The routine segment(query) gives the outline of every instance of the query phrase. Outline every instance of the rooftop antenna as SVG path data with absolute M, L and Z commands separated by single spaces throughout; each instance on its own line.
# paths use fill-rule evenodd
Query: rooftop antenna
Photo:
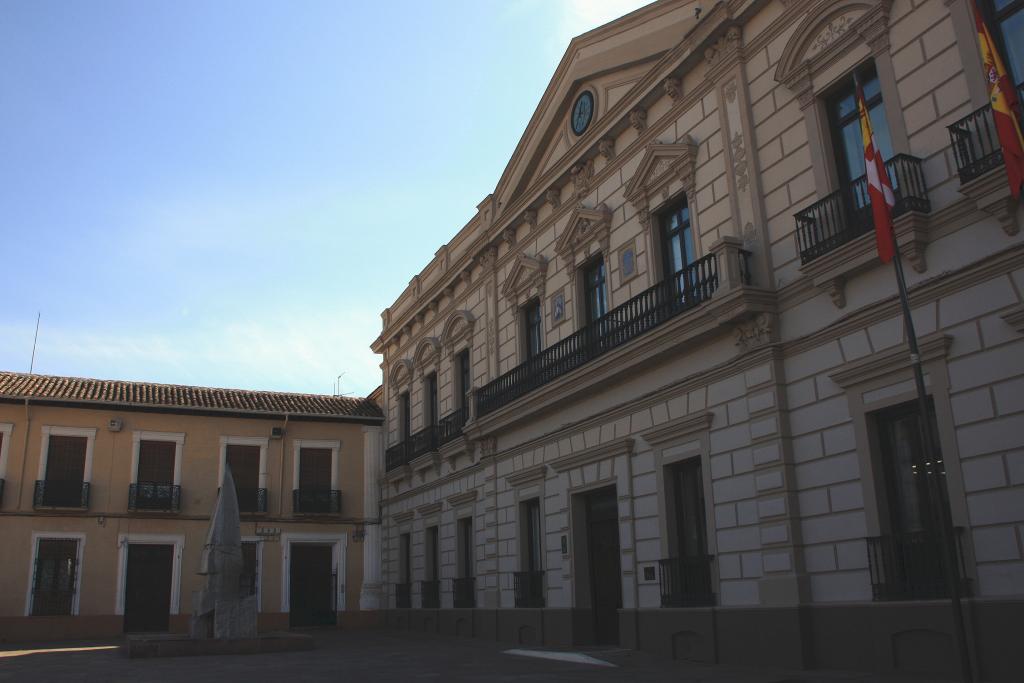
M 347 373 L 343 372 L 338 375 L 335 381 L 334 396 L 337 397 L 349 395 L 342 392 L 342 377 Z
M 34 360 L 36 351 L 36 347 L 38 338 L 38 334 L 41 316 L 41 310 L 37 314 L 37 322 L 35 330 L 35 334 L 33 344 L 30 365 L 29 374 L 32 375 L 34 368 Z

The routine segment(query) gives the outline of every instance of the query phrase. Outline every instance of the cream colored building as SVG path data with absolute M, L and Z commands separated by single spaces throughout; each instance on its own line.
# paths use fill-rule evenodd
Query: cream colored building
M 547 644 L 612 642 L 695 660 L 828 668 L 956 672 L 958 664 L 935 525 L 927 518 L 922 482 L 941 478 L 958 536 L 970 648 L 985 680 L 1014 680 L 1024 666 L 1019 645 L 1024 606 L 1024 240 L 994 139 L 968 0 L 662 0 L 572 40 L 494 191 L 383 315 L 383 331 L 372 347 L 384 357 L 387 446 L 382 502 L 388 618 L 397 627 Z M 861 80 L 897 199 L 895 222 L 941 446 L 941 460 L 920 450 L 908 353 L 892 268 L 877 261 L 851 108 L 855 72 Z M 1019 3 L 983 3 L 1018 82 L 1024 79 L 1007 46 L 1021 45 Z
M 204 585 L 198 570 L 214 502 L 227 465 L 232 470 L 241 509 L 246 572 L 240 589 L 258 596 L 260 630 L 279 630 L 293 626 L 366 624 L 373 619 L 379 580 L 377 542 L 379 531 L 375 486 L 365 495 L 366 482 L 381 456 L 381 414 L 376 402 L 366 399 L 2 373 L 0 380 L 0 542 L 7 555 L 0 571 L 0 640 L 19 641 L 107 637 L 133 631 L 187 632 L 193 593 Z

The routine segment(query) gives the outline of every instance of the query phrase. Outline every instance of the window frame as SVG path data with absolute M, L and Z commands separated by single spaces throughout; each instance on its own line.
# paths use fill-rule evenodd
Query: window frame
M 257 613 L 262 612 L 263 561 L 263 548 L 265 539 L 258 536 L 247 536 L 243 535 L 240 540 L 242 544 L 250 543 L 256 545 L 256 571 L 255 575 L 256 589 L 255 594 L 257 601 Z
M 579 268 L 581 279 L 581 296 L 583 307 L 582 326 L 587 326 L 592 324 L 608 313 L 610 303 L 608 293 L 608 270 L 603 254 L 599 254 L 585 262 Z M 600 290 L 600 298 L 603 303 L 604 311 L 595 317 L 590 294 Z M 601 270 L 600 281 L 592 286 L 590 281 L 591 272 L 597 269 Z
M 407 389 L 400 392 L 398 396 L 399 430 L 399 443 L 409 440 L 412 434 L 411 411 L 411 402 L 410 391 Z
M 39 540 L 73 540 L 77 541 L 76 552 L 76 570 L 74 592 L 71 608 L 70 616 L 77 616 L 79 613 L 82 577 L 84 566 L 84 549 L 86 541 L 86 534 L 82 532 L 33 532 L 31 537 L 32 549 L 29 560 L 29 566 L 24 616 L 32 618 L 36 563 L 38 558 Z
M 846 158 L 846 150 L 842 132 L 848 125 L 859 120 L 859 113 L 855 106 L 854 111 L 841 118 L 837 111 L 839 101 L 851 95 L 856 99 L 855 75 L 862 83 L 873 80 L 879 80 L 879 91 L 869 98 L 865 93 L 865 104 L 869 114 L 874 107 L 881 105 L 887 128 L 893 148 L 891 156 L 883 159 L 883 164 L 891 159 L 896 153 L 891 131 L 890 120 L 878 70 L 873 60 L 869 59 L 853 68 L 826 90 L 821 96 L 825 110 L 825 116 L 832 153 L 832 161 L 838 188 L 849 189 L 855 180 L 861 178 L 864 174 L 849 178 L 850 159 Z
M 1024 84 L 1024 73 L 1021 74 L 1021 81 L 1014 81 L 1012 65 L 1004 36 L 1001 29 L 1003 22 L 1019 13 L 1024 20 L 1024 0 L 1010 0 L 1010 6 L 1001 10 L 996 9 L 995 0 L 983 0 L 980 9 L 990 29 L 1000 57 L 1003 61 L 1013 86 Z M 1024 71 L 1024 63 L 1020 66 Z
M 9 453 L 11 437 L 14 427 L 13 423 L 0 423 L 0 479 L 6 479 L 9 459 Z
M 438 380 L 436 370 L 423 375 L 423 401 L 422 405 L 423 423 L 423 427 L 432 427 L 437 425 L 439 421 L 439 411 Z
M 456 521 L 457 555 L 456 578 L 476 578 L 476 568 L 474 547 L 474 530 L 473 515 L 459 517 Z
M 174 460 L 173 481 L 168 483 L 179 486 L 181 485 L 183 448 L 186 437 L 185 433 L 156 432 L 148 431 L 133 431 L 132 438 L 131 484 L 137 484 L 141 445 L 141 441 L 173 442 L 175 446 Z
M 538 356 L 545 349 L 544 320 L 544 311 L 539 298 L 532 298 L 520 308 L 522 343 L 522 355 L 524 362 Z M 534 349 L 534 339 L 537 343 Z
M 220 444 L 218 482 L 218 487 L 222 487 L 226 465 L 227 449 L 228 445 L 251 446 L 256 446 L 260 447 L 258 480 L 260 489 L 267 489 L 267 459 L 269 444 L 269 437 L 220 436 Z
M 537 572 L 544 570 L 544 521 L 542 501 L 540 496 L 535 496 L 520 501 L 519 507 L 520 513 L 520 525 L 521 550 L 520 567 L 522 571 Z M 535 529 L 531 511 L 535 511 L 537 515 Z M 534 530 L 538 536 L 533 538 Z
M 472 369 L 471 352 L 469 348 L 465 347 L 455 354 L 455 362 L 457 378 L 457 409 L 464 410 L 469 410 L 469 394 L 472 389 Z
M 118 537 L 118 572 L 116 580 L 115 606 L 114 611 L 115 615 L 123 615 L 125 607 L 125 595 L 127 575 L 128 545 L 170 545 L 174 547 L 174 552 L 172 564 L 171 593 L 169 607 L 169 614 L 173 616 L 180 614 L 181 572 L 182 557 L 185 543 L 185 536 L 181 534 L 121 533 Z
M 292 490 L 299 490 L 301 455 L 302 449 L 329 449 L 331 453 L 331 463 L 330 490 L 339 490 L 339 457 L 343 442 L 338 440 L 293 439 L 293 445 Z
M 86 437 L 86 450 L 83 471 L 83 484 L 91 483 L 93 464 L 93 459 L 97 429 L 93 428 L 64 427 L 60 426 L 44 425 L 42 429 L 42 439 L 37 480 L 46 482 L 46 473 L 49 455 L 49 446 L 50 436 Z
M 682 271 L 674 271 L 670 269 L 670 244 L 673 238 L 678 237 L 681 242 L 681 251 L 684 262 L 683 269 L 698 260 L 697 253 L 697 242 L 694 233 L 693 213 L 690 209 L 688 197 L 684 193 L 657 214 L 656 224 L 658 252 L 658 259 L 661 270 L 661 280 L 666 281 Z M 670 229 L 668 225 L 672 216 L 681 213 L 685 208 L 686 212 L 685 227 L 678 227 L 673 234 L 669 235 Z M 685 233 L 688 229 L 690 233 L 690 244 L 693 254 L 689 253 L 686 248 Z

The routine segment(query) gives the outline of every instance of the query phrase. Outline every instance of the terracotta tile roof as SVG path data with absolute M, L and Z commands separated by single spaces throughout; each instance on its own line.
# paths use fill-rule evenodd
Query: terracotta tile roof
M 368 418 L 369 423 L 380 420 L 383 415 L 378 405 L 370 399 L 323 395 L 202 387 L 126 381 L 24 374 L 0 371 L 0 399 L 31 399 L 75 403 L 89 403 L 124 406 L 138 406 L 179 410 L 278 415 L 285 414 L 315 416 L 327 418 Z

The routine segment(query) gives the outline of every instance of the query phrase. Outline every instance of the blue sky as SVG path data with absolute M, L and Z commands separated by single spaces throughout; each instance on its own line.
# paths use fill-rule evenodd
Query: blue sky
M 343 392 L 365 395 L 380 382 L 379 358 L 367 348 L 380 331 L 380 312 L 472 215 L 478 202 L 492 190 L 571 37 L 647 3 L 633 0 L 457 0 L 385 3 L 305 0 L 95 1 L 5 0 L 0 6 L 0 271 L 5 304 L 0 320 L 0 369 L 28 371 L 37 310 L 43 312 L 34 370 L 39 373 L 321 393 L 331 393 L 335 376 L 344 371 Z

